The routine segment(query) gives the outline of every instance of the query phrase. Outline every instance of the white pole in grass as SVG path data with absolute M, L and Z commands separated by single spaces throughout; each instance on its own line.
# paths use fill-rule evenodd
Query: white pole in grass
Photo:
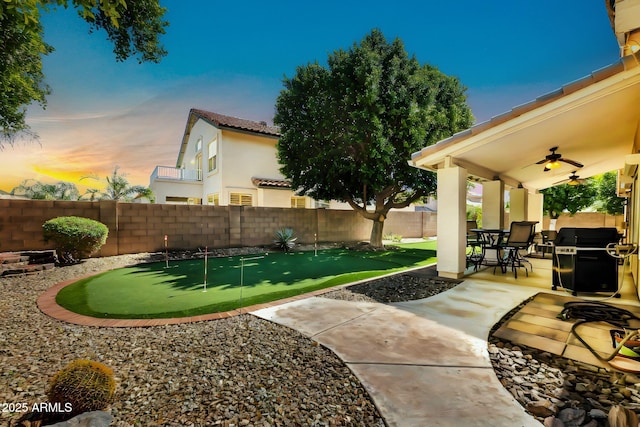
M 205 246 L 204 265 L 204 288 L 203 292 L 207 292 L 207 273 L 208 253 L 208 248 L 209 247 Z
M 314 233 L 314 256 L 317 256 L 317 233 Z
M 166 268 L 170 267 L 169 266 L 168 261 L 168 235 L 164 235 L 165 256 L 165 260 Z
M 255 256 L 257 257 L 246 258 L 242 257 L 241 259 L 240 257 L 241 263 L 241 268 L 240 289 L 240 298 L 239 302 L 240 302 L 239 312 L 242 313 L 243 304 L 242 299 L 242 293 L 244 278 L 244 261 L 262 259 L 266 256 Z

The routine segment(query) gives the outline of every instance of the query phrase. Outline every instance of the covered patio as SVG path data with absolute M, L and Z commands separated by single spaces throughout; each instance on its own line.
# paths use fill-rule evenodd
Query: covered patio
M 507 292 L 512 291 L 518 293 L 524 290 L 528 290 L 533 299 L 505 322 L 493 335 L 498 338 L 504 339 L 513 343 L 543 350 L 558 356 L 611 370 L 609 365 L 595 357 L 570 331 L 575 319 L 565 321 L 556 317 L 562 310 L 565 302 L 582 300 L 602 302 L 629 310 L 640 318 L 640 306 L 638 302 L 637 291 L 628 265 L 619 267 L 619 298 L 614 298 L 614 293 L 582 294 L 573 297 L 571 290 L 560 288 L 552 290 L 552 260 L 547 258 L 531 258 L 533 268 L 528 277 L 520 276 L 516 279 L 510 272 L 502 273 L 498 270 L 494 275 L 492 267 L 475 272 L 468 270 L 465 282 L 469 288 L 479 291 L 488 286 L 497 287 Z M 612 325 L 602 324 L 583 326 L 578 332 L 588 337 L 589 344 L 603 357 L 609 354 L 613 351 L 609 334 Z
M 543 350 L 555 355 L 611 370 L 611 366 L 594 356 L 571 330 L 573 322 L 565 322 L 557 317 L 566 302 L 574 300 L 597 301 L 620 307 L 640 317 L 638 282 L 640 271 L 637 251 L 618 264 L 617 292 L 576 293 L 561 287 L 553 290 L 553 259 L 529 259 L 533 267 L 528 276 L 489 268 L 478 270 L 468 267 L 467 256 L 466 194 L 468 181 L 482 183 L 482 229 L 508 230 L 513 221 L 536 221 L 536 231 L 543 231 L 543 197 L 540 190 L 564 183 L 574 174 L 583 179 L 611 171 L 617 171 L 617 195 L 626 199 L 624 222 L 615 225 L 624 242 L 637 246 L 640 241 L 640 195 L 638 177 L 640 156 L 640 0 L 607 1 L 613 29 L 620 46 L 621 59 L 580 79 L 414 153 L 408 164 L 437 173 L 438 225 L 438 272 L 441 277 L 465 278 L 465 283 L 478 293 L 468 297 L 480 301 L 498 298 L 497 292 L 518 294 L 525 290 L 534 298 L 511 316 L 493 335 L 513 343 Z M 594 323 L 583 331 L 600 357 L 612 354 L 611 325 Z M 552 167 L 546 165 L 559 157 L 565 159 Z M 509 203 L 508 215 L 504 212 L 507 198 Z
M 543 96 L 414 153 L 409 163 L 416 167 L 436 172 L 438 179 L 438 271 L 441 276 L 459 278 L 466 274 L 466 215 L 465 196 L 468 180 L 480 182 L 483 187 L 483 229 L 508 229 L 510 224 L 505 222 L 505 190 L 509 193 L 509 221 L 537 221 L 537 231 L 541 231 L 543 198 L 539 190 L 565 182 L 574 173 L 582 179 L 610 171 L 618 171 L 618 194 L 628 199 L 625 221 L 619 228 L 626 242 L 638 244 L 640 218 L 638 210 L 637 166 L 640 161 L 639 147 L 640 143 L 640 57 L 639 53 L 631 53 L 615 63 Z M 547 170 L 542 162 L 555 146 L 563 158 L 579 162 L 583 168 L 562 161 L 557 168 Z M 637 282 L 638 272 L 637 254 L 631 257 L 631 271 L 633 279 Z M 532 280 L 522 276 L 519 281 Z

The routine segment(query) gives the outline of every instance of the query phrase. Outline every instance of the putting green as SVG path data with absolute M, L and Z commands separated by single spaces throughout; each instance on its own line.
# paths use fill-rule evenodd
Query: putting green
M 219 312 L 276 300 L 336 285 L 348 283 L 405 269 L 435 263 L 436 245 L 435 240 L 413 244 L 402 244 L 398 250 L 379 252 L 364 252 L 335 249 L 318 251 L 316 256 L 314 252 L 270 253 L 262 257 L 258 255 L 215 258 L 208 258 L 206 293 L 204 283 L 204 259 L 169 262 L 169 269 L 164 262 L 139 265 L 108 271 L 76 282 L 63 288 L 56 297 L 57 303 L 73 312 L 99 318 L 162 318 L 191 316 Z

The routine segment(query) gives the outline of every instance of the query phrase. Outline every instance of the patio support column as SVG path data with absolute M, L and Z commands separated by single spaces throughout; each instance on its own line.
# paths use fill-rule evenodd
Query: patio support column
M 535 228 L 536 232 L 541 232 L 543 225 L 543 194 L 536 191 L 535 193 L 528 193 L 528 221 L 537 221 Z
M 466 268 L 465 250 L 466 246 L 466 191 L 467 173 L 466 169 L 451 164 L 447 161 L 448 165 L 437 170 L 437 194 L 438 206 L 437 225 L 438 255 L 437 268 L 439 276 L 450 278 L 461 278 Z
M 485 229 L 504 229 L 504 183 L 499 180 L 482 182 L 482 227 Z
M 509 215 L 510 222 L 519 221 L 528 221 L 528 193 L 527 189 L 523 188 L 514 188 L 509 191 L 510 197 L 510 217 Z

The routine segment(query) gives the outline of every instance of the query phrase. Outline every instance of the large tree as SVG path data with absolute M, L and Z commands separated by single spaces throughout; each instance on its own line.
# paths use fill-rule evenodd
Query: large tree
M 617 176 L 616 172 L 607 172 L 607 173 L 594 177 L 597 194 L 597 198 L 596 207 L 598 211 L 602 211 L 612 215 L 622 214 L 624 210 L 625 199 L 617 196 Z
M 435 174 L 408 166 L 411 154 L 472 124 L 472 115 L 466 103 L 465 90 L 456 78 L 445 75 L 433 66 L 420 64 L 415 57 L 409 57 L 400 38 L 388 43 L 380 30 L 374 30 L 348 50 L 338 50 L 328 56 L 327 67 L 314 63 L 298 67 L 293 77 L 284 79 L 284 87 L 277 100 L 274 121 L 281 129 L 281 137 L 277 146 L 281 170 L 298 192 L 320 200 L 344 200 L 365 218 L 373 221 L 370 244 L 381 247 L 384 220 L 390 209 L 406 207 L 411 203 L 434 192 L 436 187 Z
M 563 184 L 551 187 L 541 190 L 541 192 L 544 196 L 543 209 L 548 214 L 551 219 L 557 219 L 562 212 L 569 212 L 572 216 L 579 211 L 592 205 L 597 194 L 597 190 L 592 179 L 587 179 L 582 184 L 576 185 Z
M 44 34 L 40 19 L 41 13 L 51 11 L 57 6 L 75 8 L 81 18 L 88 22 L 90 31 L 105 30 L 108 39 L 114 44 L 114 53 L 118 61 L 123 61 L 136 54 L 139 62 L 149 61 L 158 62 L 166 53 L 159 40 L 160 35 L 165 33 L 165 28 L 169 23 L 163 20 L 165 10 L 157 0 L 2 0 L 0 4 L 0 94 L 0 150 L 8 143 L 12 145 L 17 138 L 25 137 L 30 138 L 35 137 L 25 119 L 27 107 L 34 102 L 46 108 L 46 97 L 50 92 L 42 68 L 42 57 L 52 52 L 53 47 L 44 42 Z

